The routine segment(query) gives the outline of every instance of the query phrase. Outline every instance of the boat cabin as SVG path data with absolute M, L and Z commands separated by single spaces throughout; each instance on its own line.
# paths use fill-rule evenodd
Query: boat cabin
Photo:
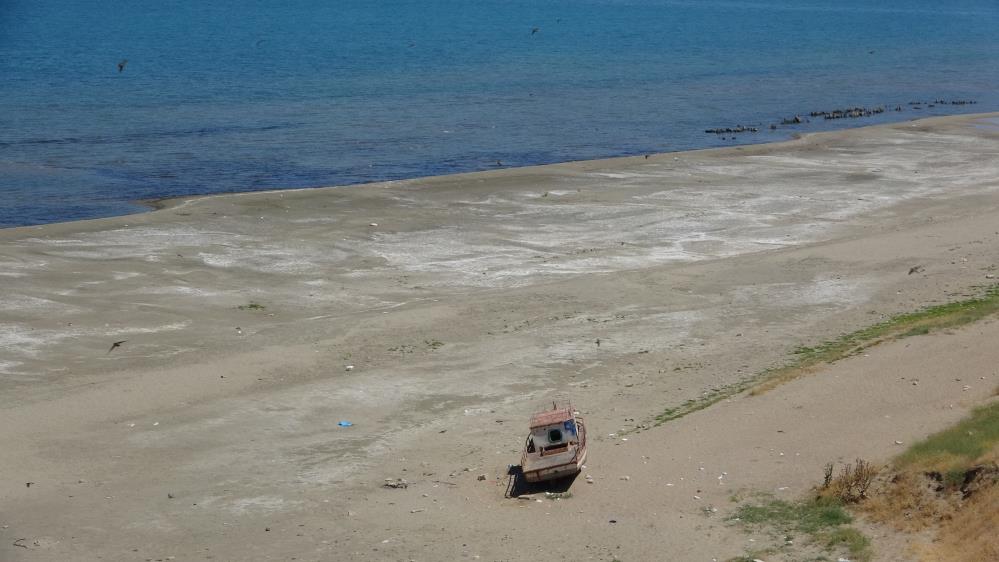
M 570 445 L 575 445 L 578 441 L 578 433 L 574 417 L 570 408 L 563 408 L 536 414 L 532 417 L 530 424 L 530 433 L 527 440 L 526 449 L 528 455 L 537 452 L 540 457 L 566 451 Z

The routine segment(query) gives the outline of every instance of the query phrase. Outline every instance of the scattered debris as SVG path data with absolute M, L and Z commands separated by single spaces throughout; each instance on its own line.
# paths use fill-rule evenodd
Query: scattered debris
M 478 481 L 485 481 L 487 478 L 488 477 L 484 474 L 480 474 L 477 478 Z
M 338 426 L 343 427 L 350 427 L 354 424 L 351 422 L 346 420 L 342 420 L 338 422 Z
M 924 271 L 924 267 L 920 265 L 916 265 L 916 266 L 911 267 L 908 272 L 908 275 L 910 275 Z
M 386 488 L 397 489 L 404 489 L 408 488 L 408 483 L 405 479 L 401 479 L 401 478 L 396 480 L 388 479 L 387 478 L 385 482 L 382 487 Z
M 354 367 L 353 365 L 348 365 L 346 366 L 345 367 L 345 371 L 351 371 L 355 368 Z

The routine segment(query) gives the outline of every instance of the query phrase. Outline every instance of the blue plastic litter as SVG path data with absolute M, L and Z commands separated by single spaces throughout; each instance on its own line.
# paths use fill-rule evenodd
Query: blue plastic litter
M 338 425 L 342 427 L 350 427 L 354 424 L 352 422 L 344 420 L 338 421 Z

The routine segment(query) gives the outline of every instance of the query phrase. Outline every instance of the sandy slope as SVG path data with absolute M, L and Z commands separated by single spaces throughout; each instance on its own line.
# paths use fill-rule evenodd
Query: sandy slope
M 815 482 L 829 459 L 886 458 L 899 446 L 956 420 L 997 385 L 996 322 L 892 344 L 760 397 L 742 397 L 624 440 L 608 435 L 641 424 L 665 408 L 778 363 L 794 348 L 875 322 L 888 314 L 958 297 L 987 282 L 999 261 L 999 128 L 994 116 L 940 119 L 820 135 L 778 145 L 549 166 L 349 188 L 203 198 L 145 215 L 0 232 L 0 475 L 0 560 L 290 559 L 521 560 L 552 552 L 560 559 L 707 560 L 741 554 L 750 538 L 723 523 L 732 491 L 755 488 L 793 496 Z M 569 391 L 593 430 L 592 485 L 576 482 L 570 500 L 536 502 L 503 499 L 505 467 L 517 461 L 527 414 L 554 392 Z M 381 488 L 384 478 L 405 478 L 413 484 L 403 491 Z

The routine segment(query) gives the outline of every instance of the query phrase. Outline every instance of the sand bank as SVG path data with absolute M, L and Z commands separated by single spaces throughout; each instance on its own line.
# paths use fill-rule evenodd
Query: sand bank
M 993 324 L 880 349 L 760 398 L 740 398 L 624 441 L 608 435 L 640 425 L 662 410 L 781 362 L 788 351 L 926 304 L 958 297 L 987 282 L 999 259 L 999 127 L 992 115 L 937 119 L 815 135 L 787 143 L 546 166 L 340 188 L 215 196 L 181 201 L 144 215 L 0 231 L 0 455 L 2 540 L 0 556 L 39 559 L 341 559 L 527 559 L 541 551 L 586 559 L 723 559 L 743 552 L 745 536 L 704 515 L 702 501 L 718 504 L 735 488 L 777 486 L 795 494 L 813 482 L 828 459 L 889 453 L 886 443 L 916 438 L 952 421 L 996 387 Z M 503 499 L 502 473 L 518 456 L 526 415 L 554 390 L 568 388 L 596 436 L 590 465 L 596 485 L 576 484 L 571 501 L 536 504 Z M 944 369 L 957 361 L 981 382 L 966 392 Z M 926 384 L 915 394 L 895 382 L 914 370 Z M 384 477 L 413 481 L 407 490 L 383 490 Z M 770 427 L 798 428 L 780 443 Z M 579 541 L 551 541 L 551 527 Z M 9 546 L 14 538 L 29 538 L 30 550 Z

